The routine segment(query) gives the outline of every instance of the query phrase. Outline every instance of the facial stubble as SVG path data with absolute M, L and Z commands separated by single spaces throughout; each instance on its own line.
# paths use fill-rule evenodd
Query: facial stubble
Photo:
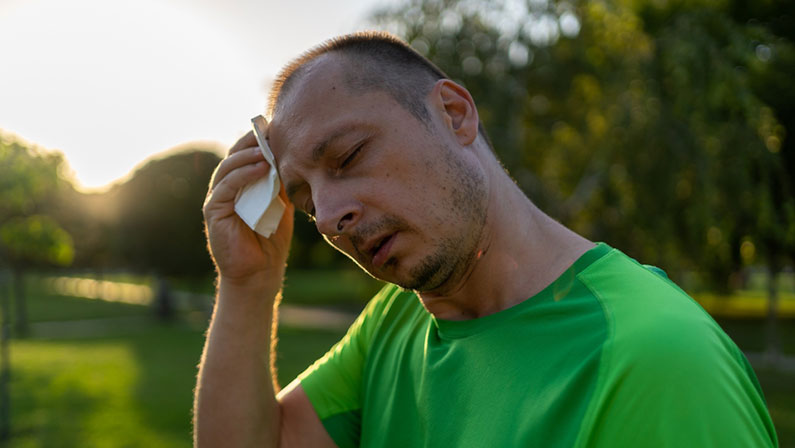
M 463 220 L 466 225 L 462 228 L 451 226 L 457 233 L 441 235 L 433 251 L 409 270 L 409 280 L 398 285 L 404 288 L 422 292 L 438 290 L 464 276 L 475 260 L 485 224 L 487 203 L 484 175 L 473 166 L 469 165 L 451 149 L 445 148 L 441 151 L 445 155 L 447 181 L 450 186 L 450 194 L 445 203 L 449 216 Z
M 483 174 L 460 159 L 447 148 L 442 148 L 442 152 L 445 156 L 445 180 L 450 192 L 443 202 L 448 220 L 456 219 L 465 221 L 466 225 L 461 228 L 454 225 L 449 226 L 452 232 L 438 236 L 432 244 L 432 252 L 419 261 L 416 265 L 410 268 L 406 279 L 388 279 L 393 283 L 405 289 L 420 291 L 429 291 L 436 290 L 464 275 L 476 258 L 486 218 L 486 191 Z M 350 239 L 357 256 L 347 255 L 373 277 L 384 280 L 366 268 L 364 261 L 370 256 L 361 250 L 362 245 L 375 235 L 411 229 L 405 220 L 393 215 L 385 215 L 377 221 L 360 228 Z M 398 262 L 394 257 L 385 262 L 384 267 L 396 266 Z

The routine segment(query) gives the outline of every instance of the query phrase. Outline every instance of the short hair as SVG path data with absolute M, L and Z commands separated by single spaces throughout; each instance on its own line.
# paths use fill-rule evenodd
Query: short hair
M 302 74 L 309 63 L 324 54 L 336 53 L 352 62 L 344 67 L 344 81 L 347 87 L 355 92 L 377 90 L 384 91 L 422 123 L 428 127 L 430 115 L 425 105 L 425 97 L 437 80 L 449 78 L 442 70 L 399 38 L 389 33 L 380 31 L 364 31 L 332 38 L 312 48 L 287 64 L 280 72 L 271 87 L 267 115 L 272 118 L 282 96 Z M 481 123 L 479 123 L 479 130 L 490 149 L 491 143 Z

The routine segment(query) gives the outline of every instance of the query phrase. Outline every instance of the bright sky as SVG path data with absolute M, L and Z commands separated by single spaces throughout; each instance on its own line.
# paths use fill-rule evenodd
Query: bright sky
M 264 111 L 268 84 L 282 65 L 303 51 L 329 37 L 364 28 L 370 11 L 377 6 L 399 4 L 402 0 L 296 0 L 286 1 L 258 0 L 3 0 L 0 4 L 0 128 L 43 147 L 64 151 L 79 186 L 84 189 L 98 189 L 120 178 L 146 158 L 186 142 L 211 141 L 227 147 L 248 129 L 249 119 Z

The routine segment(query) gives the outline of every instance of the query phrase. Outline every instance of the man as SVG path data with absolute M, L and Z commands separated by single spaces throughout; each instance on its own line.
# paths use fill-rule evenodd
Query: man
M 275 234 L 266 239 L 253 232 L 234 214 L 234 196 L 243 186 L 264 175 L 268 168 L 251 133 L 239 140 L 216 170 L 204 209 L 210 248 L 219 273 L 218 296 L 200 369 L 195 410 L 197 446 L 474 446 L 773 446 L 777 441 L 758 383 L 744 356 L 704 311 L 656 269 L 640 265 L 605 244 L 595 244 L 563 227 L 536 208 L 501 168 L 480 125 L 471 94 L 397 39 L 377 32 L 340 37 L 314 49 L 283 70 L 271 97 L 269 140 L 289 205 Z M 371 301 L 343 340 L 280 393 L 268 370 L 274 318 L 292 231 L 293 206 L 310 215 L 327 241 L 374 276 L 401 287 L 389 285 Z

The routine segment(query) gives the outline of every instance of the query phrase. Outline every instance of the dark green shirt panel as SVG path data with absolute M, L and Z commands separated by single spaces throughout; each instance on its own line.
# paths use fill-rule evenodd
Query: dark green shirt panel
M 361 411 L 357 410 L 345 412 L 329 416 L 322 420 L 323 426 L 339 448 L 356 448 L 360 445 Z

